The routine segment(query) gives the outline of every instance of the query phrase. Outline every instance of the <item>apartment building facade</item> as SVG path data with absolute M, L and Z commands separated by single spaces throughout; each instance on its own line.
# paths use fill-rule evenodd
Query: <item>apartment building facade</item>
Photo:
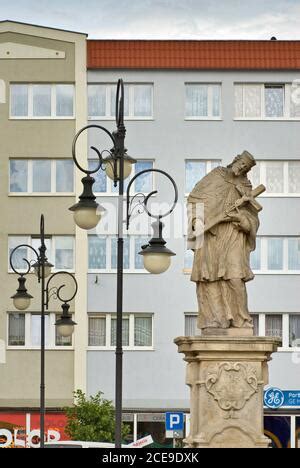
M 138 160 L 136 171 L 152 167 L 165 170 L 175 179 L 179 189 L 179 206 L 168 225 L 169 231 L 168 245 L 177 255 L 172 261 L 172 268 L 162 275 L 153 277 L 144 271 L 138 255 L 139 248 L 150 233 L 132 228 L 126 243 L 124 294 L 124 405 L 127 420 L 137 420 L 138 435 L 151 430 L 158 442 L 164 441 L 164 414 L 166 410 L 188 411 L 189 396 L 185 381 L 185 366 L 173 343 L 175 336 L 198 334 L 196 326 L 197 305 L 194 285 L 189 281 L 193 253 L 186 250 L 185 205 L 186 197 L 196 182 L 217 165 L 227 166 L 237 154 L 246 149 L 256 157 L 257 165 L 250 175 L 254 186 L 264 183 L 268 189 L 259 199 L 263 206 L 256 250 L 251 259 L 256 278 L 248 284 L 249 305 L 257 335 L 281 336 L 283 345 L 270 364 L 270 386 L 298 394 L 300 383 L 298 351 L 300 332 L 299 280 L 300 266 L 300 223 L 298 215 L 300 206 L 300 160 L 299 145 L 300 111 L 299 89 L 300 43 L 285 41 L 88 41 L 88 121 L 113 128 L 115 84 L 120 76 L 125 82 L 126 145 L 129 154 Z M 108 206 L 106 222 L 88 236 L 89 250 L 88 295 L 89 338 L 87 356 L 87 389 L 90 394 L 100 389 L 110 398 L 114 399 L 114 383 L 115 295 L 116 281 L 115 238 L 116 232 L 115 215 L 116 195 L 111 184 L 99 176 L 96 191 L 102 205 Z M 295 446 L 299 431 L 300 408 L 292 407 L 274 411 L 266 409 L 265 427 L 275 446 Z M 159 189 L 162 201 L 172 202 L 172 190 L 168 183 L 148 176 L 135 188 L 135 192 Z M 90 134 L 90 144 L 103 144 L 99 132 Z
M 0 229 L 1 259 L 0 276 L 1 304 L 0 327 L 1 354 L 0 365 L 0 421 L 12 421 L 19 427 L 25 426 L 26 413 L 29 427 L 36 429 L 38 419 L 40 376 L 40 286 L 35 275 L 30 274 L 27 280 L 27 288 L 33 298 L 29 312 L 22 313 L 14 309 L 11 297 L 17 289 L 17 275 L 12 272 L 9 263 L 9 255 L 17 245 L 28 244 L 37 249 L 39 244 L 40 215 L 44 214 L 45 220 L 47 255 L 54 265 L 54 271 L 65 270 L 76 274 L 79 285 L 79 291 L 76 301 L 72 306 L 76 322 L 83 328 L 85 324 L 86 275 L 81 263 L 84 259 L 84 246 L 80 257 L 76 256 L 76 244 L 82 243 L 82 232 L 77 235 L 71 214 L 67 216 L 68 208 L 76 200 L 76 187 L 81 180 L 74 170 L 71 154 L 72 141 L 77 130 L 86 124 L 86 35 L 82 34 L 2 20 L 0 24 L 0 143 L 0 193 L 3 216 Z M 59 426 L 54 416 L 66 405 L 71 405 L 73 388 L 85 388 L 85 363 L 81 363 L 74 346 L 76 339 L 80 350 L 80 337 L 74 336 L 73 341 L 63 340 L 56 334 L 54 322 L 62 306 L 52 296 L 46 322 L 46 404 L 51 422 L 46 417 L 46 428 Z M 22 259 L 34 260 L 29 250 L 21 248 L 14 257 L 14 265 L 22 271 L 25 265 Z M 65 278 L 60 278 L 53 286 L 63 284 Z

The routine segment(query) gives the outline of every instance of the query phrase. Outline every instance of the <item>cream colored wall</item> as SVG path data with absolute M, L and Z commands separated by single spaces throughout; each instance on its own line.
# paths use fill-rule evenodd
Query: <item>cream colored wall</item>
M 86 36 L 82 35 L 12 23 L 0 23 L 0 43 L 12 42 L 49 49 L 59 50 L 65 53 L 65 59 L 0 59 L 0 80 L 4 80 L 6 88 L 6 102 L 0 105 L 0 197 L 1 211 L 0 234 L 0 339 L 7 341 L 7 311 L 14 311 L 10 297 L 16 290 L 16 276 L 8 273 L 8 235 L 23 235 L 38 234 L 40 214 L 45 214 L 46 233 L 50 235 L 76 235 L 71 212 L 67 210 L 75 201 L 75 197 L 13 197 L 8 195 L 9 158 L 70 158 L 72 142 L 76 130 L 86 124 L 86 64 L 85 60 Z M 74 388 L 85 388 L 85 375 L 86 361 L 83 347 L 85 342 L 81 337 L 85 333 L 84 324 L 86 313 L 86 275 L 85 256 L 76 254 L 76 274 L 79 284 L 79 293 L 76 305 L 77 312 L 75 319 L 82 327 L 75 335 L 75 350 L 78 341 L 82 349 L 78 354 L 81 360 L 80 365 L 76 365 L 74 359 L 74 351 L 46 351 L 46 396 L 49 406 L 59 406 L 71 401 Z M 10 82 L 61 82 L 76 83 L 76 120 L 9 120 L 9 86 Z M 30 400 L 38 406 L 40 371 L 39 351 L 6 351 L 6 364 L 0 364 L 0 407 L 25 407 Z M 40 288 L 32 274 L 28 281 L 30 292 L 34 297 L 30 311 L 40 311 Z M 58 301 L 52 301 L 50 311 L 61 310 Z M 87 246 L 82 250 L 86 256 Z M 76 304 L 72 304 L 73 312 Z M 78 239 L 75 245 L 78 249 Z M 73 383 L 76 375 L 76 385 Z

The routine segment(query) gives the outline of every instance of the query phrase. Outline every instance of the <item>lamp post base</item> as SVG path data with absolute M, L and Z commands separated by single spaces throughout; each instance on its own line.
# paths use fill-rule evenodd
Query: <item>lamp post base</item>
M 179 337 L 174 340 L 179 352 L 185 355 L 184 359 L 187 363 L 186 382 L 190 389 L 190 405 L 191 409 L 190 434 L 184 441 L 185 447 L 192 448 L 269 448 L 270 440 L 264 436 L 263 421 L 263 395 L 264 387 L 268 382 L 268 362 L 271 358 L 271 354 L 280 346 L 280 340 L 275 338 L 256 337 L 202 336 L 200 337 Z

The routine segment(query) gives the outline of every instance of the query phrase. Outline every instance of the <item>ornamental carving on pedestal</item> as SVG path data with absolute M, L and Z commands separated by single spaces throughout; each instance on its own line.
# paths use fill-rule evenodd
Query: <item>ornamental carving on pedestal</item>
M 257 377 L 255 369 L 248 365 L 240 363 L 235 363 L 225 362 L 227 363 L 222 363 L 210 370 L 209 369 L 205 383 L 208 393 L 212 395 L 222 410 L 226 411 L 225 419 L 230 419 L 237 418 L 236 411 L 243 409 L 246 404 L 257 391 L 259 383 Z

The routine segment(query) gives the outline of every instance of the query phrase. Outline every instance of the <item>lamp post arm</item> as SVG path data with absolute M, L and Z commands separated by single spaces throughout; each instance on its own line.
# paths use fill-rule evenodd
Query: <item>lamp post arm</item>
M 64 303 L 68 303 L 72 301 L 75 297 L 78 291 L 78 284 L 76 279 L 74 275 L 69 272 L 65 271 L 61 271 L 55 273 L 50 276 L 46 284 L 45 289 L 45 305 L 48 310 L 49 302 L 52 295 L 50 291 L 54 291 L 55 296 L 60 302 Z M 50 288 L 50 285 L 53 279 L 60 275 L 66 275 L 72 278 L 73 281 L 75 286 L 75 291 L 70 297 L 66 299 L 62 298 L 60 293 L 66 286 L 67 285 L 63 284 L 59 287 Z
M 132 214 L 136 207 L 142 205 L 143 207 L 143 211 L 147 213 L 149 217 L 159 220 L 169 215 L 173 212 L 178 201 L 178 189 L 176 183 L 172 177 L 166 172 L 162 170 L 158 169 L 145 169 L 134 176 L 129 183 L 127 188 L 126 199 L 127 212 L 126 213 L 126 222 L 127 230 L 129 229 L 130 221 Z M 143 194 L 136 194 L 131 199 L 130 190 L 136 179 L 147 173 L 159 173 L 163 175 L 169 179 L 172 184 L 174 191 L 174 201 L 170 209 L 166 212 L 162 214 L 155 215 L 149 210 L 148 205 L 150 198 L 159 192 L 156 190 L 151 192 L 147 195 Z M 134 207 L 133 204 L 134 200 L 139 196 L 141 196 L 142 200 L 138 201 Z M 141 211 L 138 212 L 141 213 Z
M 21 272 L 19 271 L 14 267 L 13 258 L 16 251 L 22 248 L 26 248 L 31 250 L 32 251 L 33 251 L 36 256 L 38 263 L 40 258 L 40 257 L 38 252 L 31 246 L 27 244 L 22 244 L 20 245 L 19 245 L 13 249 L 10 255 L 10 266 L 14 273 L 15 273 L 21 276 L 25 276 L 30 273 L 30 271 L 32 267 L 31 263 L 25 258 L 22 259 L 27 266 L 27 270 L 25 272 Z

